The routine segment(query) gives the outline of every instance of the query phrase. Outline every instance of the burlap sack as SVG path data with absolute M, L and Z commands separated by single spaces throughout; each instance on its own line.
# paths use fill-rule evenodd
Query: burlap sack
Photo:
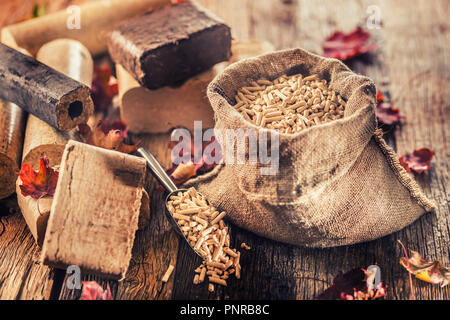
M 399 230 L 411 223 L 425 212 L 433 210 L 435 205 L 420 191 L 418 186 L 398 162 L 396 154 L 383 140 L 375 117 L 376 91 L 374 83 L 366 77 L 354 73 L 338 60 L 321 57 L 300 49 L 276 52 L 238 62 L 228 67 L 210 83 L 207 93 L 215 114 L 215 130 L 234 129 L 248 129 L 267 130 L 259 128 L 247 121 L 232 107 L 237 90 L 251 81 L 261 79 L 274 79 L 283 74 L 290 75 L 300 73 L 304 75 L 318 74 L 329 82 L 332 89 L 338 92 L 347 102 L 344 118 L 304 130 L 296 134 L 279 134 L 280 163 L 278 172 L 274 175 L 261 175 L 260 164 L 221 164 L 209 173 L 188 181 L 185 186 L 194 186 L 216 206 L 228 212 L 229 219 L 238 226 L 265 237 L 287 243 L 312 247 L 325 247 L 345 245 L 372 240 Z

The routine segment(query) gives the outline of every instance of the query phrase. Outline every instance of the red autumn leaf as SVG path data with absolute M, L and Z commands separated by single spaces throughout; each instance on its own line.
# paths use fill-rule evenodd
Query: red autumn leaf
M 171 168 L 166 171 L 171 177 L 176 185 L 182 184 L 190 178 L 199 174 L 203 174 L 212 170 L 217 164 L 217 162 L 209 158 L 209 154 L 203 153 L 206 147 L 215 141 L 214 135 L 209 141 L 203 141 L 200 146 L 196 146 L 193 138 L 189 141 L 178 142 L 173 139 L 177 129 L 186 129 L 184 128 L 177 128 L 172 131 L 171 138 L 168 144 L 169 149 L 173 149 L 177 144 L 181 143 L 180 148 L 179 156 L 183 157 L 186 151 L 191 160 L 187 163 L 177 165 L 173 164 Z M 217 151 L 219 159 L 221 159 L 221 150 L 214 149 L 211 153 L 211 157 L 215 157 Z M 194 160 L 199 158 L 201 159 L 196 164 Z
M 116 121 L 110 122 L 108 118 L 104 120 L 103 120 L 101 124 L 101 128 L 104 133 L 107 134 L 111 130 L 119 130 L 122 132 L 122 136 L 125 138 L 127 138 L 128 128 L 126 124 L 122 121 Z
M 107 288 L 105 291 L 96 281 L 84 281 L 82 282 L 83 286 L 81 295 L 80 300 L 112 300 L 112 297 L 109 285 L 108 283 Z
M 52 196 L 54 195 L 58 179 L 59 173 L 53 169 L 49 165 L 49 161 L 47 157 L 40 158 L 40 167 L 39 172 L 35 172 L 32 167 L 28 164 L 22 164 L 21 170 L 18 173 L 22 183 L 19 187 L 23 196 L 30 196 L 35 199 L 39 199 L 47 195 Z
M 402 155 L 399 159 L 400 164 L 409 172 L 413 171 L 417 173 L 421 173 L 427 171 L 431 168 L 431 162 L 434 155 L 435 154 L 433 150 L 426 148 L 422 148 L 413 151 L 412 153 L 408 153 L 404 155 Z
M 381 282 L 375 286 L 374 283 L 375 278 L 373 273 L 373 268 L 371 273 L 366 270 L 361 268 L 356 268 L 349 271 L 344 274 L 341 271 L 334 279 L 332 285 L 316 298 L 319 300 L 374 300 L 385 296 L 386 292 L 386 289 Z
M 378 90 L 376 96 L 377 103 L 380 103 L 385 101 L 385 100 L 384 96 L 381 91 Z
M 394 107 L 389 103 L 382 102 L 377 104 L 376 113 L 378 122 L 382 124 L 389 125 L 394 125 L 399 124 L 401 120 L 403 117 L 400 113 L 400 109 Z
M 112 75 L 111 69 L 108 64 L 104 64 L 100 66 L 95 66 L 93 79 L 92 84 L 92 96 L 96 112 L 105 112 L 111 104 L 112 100 L 118 93 L 118 86 L 117 81 Z
M 125 141 L 127 129 L 122 130 L 118 129 L 111 129 L 105 133 L 106 130 L 104 126 L 102 121 L 99 121 L 93 133 L 91 129 L 87 124 L 82 124 L 78 125 L 79 132 L 85 143 L 100 147 L 107 149 L 114 150 L 125 153 L 130 153 L 136 151 L 138 144 L 133 145 L 125 144 L 124 139 Z
M 342 60 L 347 60 L 358 56 L 366 53 L 376 48 L 375 44 L 369 42 L 370 38 L 370 33 L 365 31 L 358 27 L 357 29 L 347 34 L 340 31 L 337 31 L 327 38 L 325 40 L 323 44 L 323 55 L 326 57 L 334 58 Z
M 400 112 L 400 108 L 395 108 L 391 103 L 387 102 L 385 98 L 381 92 L 377 90 L 377 94 L 376 98 L 377 100 L 376 113 L 377 119 L 380 124 L 390 126 L 397 126 L 404 117 Z
M 406 249 L 403 247 L 405 251 L 405 257 L 400 258 L 400 264 L 411 274 L 415 275 L 415 277 L 421 280 L 434 284 L 439 284 L 442 288 L 450 283 L 450 269 L 443 266 L 442 262 L 437 260 L 431 261 L 424 259 L 419 253 L 415 251 L 410 249 L 412 256 L 410 257 L 407 256 Z

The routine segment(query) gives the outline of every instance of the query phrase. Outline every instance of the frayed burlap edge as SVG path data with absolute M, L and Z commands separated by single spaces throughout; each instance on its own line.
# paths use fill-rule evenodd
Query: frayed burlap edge
M 383 132 L 381 129 L 377 129 L 374 134 L 375 139 L 380 149 L 384 155 L 390 166 L 397 178 L 400 182 L 410 193 L 413 198 L 417 200 L 418 204 L 424 208 L 426 212 L 434 211 L 437 207 L 435 203 L 429 199 L 427 197 L 422 191 L 417 183 L 410 175 L 400 163 L 397 155 L 393 149 L 388 145 L 383 138 Z

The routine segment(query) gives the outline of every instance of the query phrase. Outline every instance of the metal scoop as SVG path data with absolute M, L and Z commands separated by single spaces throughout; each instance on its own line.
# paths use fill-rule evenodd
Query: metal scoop
M 141 147 L 137 151 L 146 161 L 153 175 L 159 182 L 169 193 L 165 200 L 165 212 L 166 216 L 174 227 L 177 232 L 186 242 L 193 251 L 203 259 L 203 256 L 196 250 L 191 245 L 188 240 L 180 229 L 178 224 L 171 214 L 168 209 L 168 202 L 171 196 L 179 192 L 184 192 L 188 189 L 178 189 L 177 187 L 153 155 L 147 150 Z M 208 204 L 209 205 L 208 199 L 206 200 Z

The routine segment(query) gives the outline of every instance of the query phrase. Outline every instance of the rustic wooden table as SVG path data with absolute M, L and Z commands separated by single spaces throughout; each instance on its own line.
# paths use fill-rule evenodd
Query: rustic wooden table
M 137 233 L 130 267 L 124 282 L 109 281 L 93 276 L 82 276 L 83 280 L 95 280 L 105 287 L 109 282 L 114 299 L 312 299 L 328 287 L 338 272 L 377 263 L 381 269 L 382 281 L 388 286 L 386 299 L 409 299 L 410 293 L 408 273 L 399 265 L 399 258 L 403 255 L 397 240 L 401 240 L 407 247 L 416 250 L 429 259 L 440 259 L 445 265 L 450 266 L 450 216 L 449 212 L 450 92 L 447 88 L 450 80 L 450 27 L 448 23 L 449 1 L 427 0 L 414 1 L 348 0 L 339 1 L 321 0 L 201 0 L 200 2 L 225 20 L 231 27 L 234 38 L 239 40 L 258 39 L 270 41 L 278 49 L 300 47 L 320 53 L 323 39 L 336 30 L 350 31 L 358 25 L 365 26 L 371 14 L 379 10 L 382 22 L 381 28 L 370 30 L 379 47 L 366 61 L 355 61 L 349 66 L 355 71 L 371 77 L 379 87 L 388 92 L 393 102 L 406 116 L 405 124 L 388 137 L 388 142 L 400 154 L 422 147 L 429 147 L 436 153 L 431 170 L 416 177 L 426 194 L 435 201 L 438 207 L 436 212 L 427 214 L 402 231 L 367 243 L 328 249 L 310 249 L 277 243 L 257 236 L 233 226 L 232 237 L 235 247 L 243 241 L 253 248 L 242 256 L 242 280 L 230 280 L 228 287 L 209 293 L 205 285 L 194 285 L 192 271 L 200 262 L 177 237 L 164 218 L 162 193 L 152 192 L 152 216 L 148 227 Z M 70 290 L 65 283 L 65 271 L 52 269 L 37 263 L 39 251 L 20 213 L 1 212 L 0 235 L 0 299 L 79 299 L 80 290 Z M 169 166 L 168 135 L 141 136 L 140 138 L 165 166 Z M 417 299 L 450 299 L 450 285 L 444 288 L 414 280 Z M 166 284 L 159 281 L 170 263 L 176 264 L 175 272 Z M 0 209 L 6 211 L 14 202 L 14 198 L 2 202 Z M 60 7 L 71 2 L 60 0 Z M 1 21 L 5 24 L 9 20 L 3 17 Z M 52 2 L 52 10 L 59 7 Z

